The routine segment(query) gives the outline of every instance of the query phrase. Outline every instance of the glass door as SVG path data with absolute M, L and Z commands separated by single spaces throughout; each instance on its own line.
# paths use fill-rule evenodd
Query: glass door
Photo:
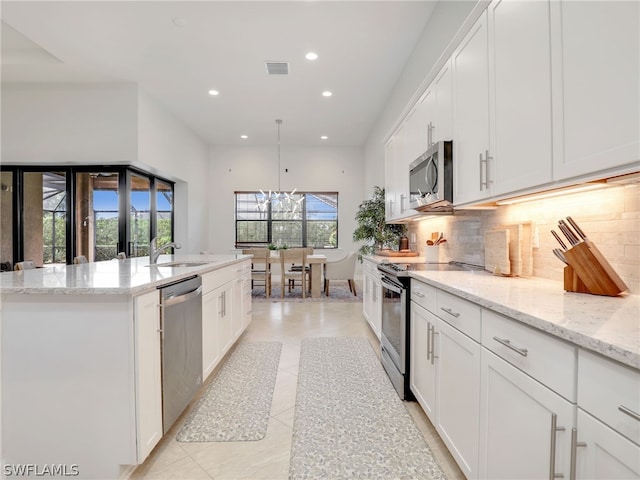
M 156 197 L 156 229 L 157 245 L 163 245 L 172 241 L 173 237 L 173 188 L 171 184 L 157 179 L 155 183 Z
M 129 217 L 129 227 L 128 256 L 132 257 L 149 256 L 149 245 L 151 238 L 151 226 L 150 222 L 151 202 L 151 186 L 150 179 L 144 176 L 135 173 L 131 173 L 130 178 Z
M 119 250 L 119 183 L 120 176 L 118 172 L 101 171 L 99 172 L 81 172 L 76 174 L 75 191 L 75 249 L 76 255 L 83 255 L 91 262 L 95 261 L 110 260 L 116 257 Z
M 13 215 L 14 211 L 13 187 L 14 181 L 14 173 L 11 171 L 2 171 L 0 174 L 0 265 L 0 271 L 9 271 L 13 269 L 14 259 L 14 245 L 13 241 L 14 229 L 14 219 Z
M 20 245 L 22 254 L 21 260 L 32 260 L 36 266 L 40 266 L 61 263 L 67 263 L 67 174 L 63 171 L 56 171 L 34 172 L 30 171 L 24 173 L 23 182 L 23 240 Z

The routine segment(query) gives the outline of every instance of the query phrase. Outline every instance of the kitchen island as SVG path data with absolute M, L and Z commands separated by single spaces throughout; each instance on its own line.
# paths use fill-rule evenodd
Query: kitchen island
M 220 297 L 225 303 L 225 315 L 203 305 L 203 351 L 208 350 L 209 374 L 215 363 L 222 358 L 250 321 L 250 261 L 247 255 L 162 255 L 153 266 L 146 257 L 0 273 L 0 305 L 2 336 L 2 456 L 5 466 L 33 465 L 31 476 L 40 476 L 48 470 L 78 474 L 78 478 L 121 478 L 136 465 L 141 464 L 163 434 L 162 416 L 160 344 L 161 340 L 160 287 L 195 276 L 201 276 L 203 287 L 214 301 L 217 287 L 222 291 Z

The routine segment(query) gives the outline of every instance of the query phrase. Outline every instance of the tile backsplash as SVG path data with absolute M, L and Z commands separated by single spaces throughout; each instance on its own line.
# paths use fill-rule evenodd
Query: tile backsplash
M 629 184 L 609 187 L 589 192 L 571 194 L 559 197 L 500 207 L 494 210 L 475 210 L 457 211 L 455 215 L 421 219 L 408 224 L 411 247 L 424 255 L 424 247 L 432 232 L 443 232 L 448 242 L 440 247 L 440 260 L 444 262 L 453 260 L 480 265 L 484 265 L 484 232 L 499 226 L 532 221 L 534 226 L 534 233 L 533 264 L 533 276 L 563 281 L 563 265 L 551 251 L 560 246 L 550 232 L 553 228 L 559 233 L 557 226 L 558 220 L 571 216 L 581 227 L 587 236 L 598 248 L 627 285 L 631 293 L 640 294 L 640 184 Z

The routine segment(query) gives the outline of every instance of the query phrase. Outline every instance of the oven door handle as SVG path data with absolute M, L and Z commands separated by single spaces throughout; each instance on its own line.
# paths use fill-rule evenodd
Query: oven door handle
M 397 284 L 393 282 L 386 277 L 382 276 L 381 281 L 385 286 L 387 288 L 399 294 L 402 294 L 404 287 L 400 286 Z

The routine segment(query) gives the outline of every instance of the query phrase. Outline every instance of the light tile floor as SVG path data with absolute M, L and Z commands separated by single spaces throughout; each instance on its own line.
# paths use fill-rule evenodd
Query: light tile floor
M 133 472 L 131 479 L 151 479 L 284 480 L 288 478 L 289 460 L 292 437 L 298 366 L 301 340 L 306 337 L 337 336 L 361 336 L 367 338 L 375 346 L 379 342 L 362 316 L 362 303 L 253 302 L 253 320 L 238 342 L 267 341 L 279 341 L 283 344 L 267 435 L 261 441 L 238 442 L 178 443 L 175 438 L 195 400 L 155 448 L 148 459 Z M 450 480 L 465 479 L 426 416 L 416 402 L 406 402 L 406 406 L 446 474 Z

